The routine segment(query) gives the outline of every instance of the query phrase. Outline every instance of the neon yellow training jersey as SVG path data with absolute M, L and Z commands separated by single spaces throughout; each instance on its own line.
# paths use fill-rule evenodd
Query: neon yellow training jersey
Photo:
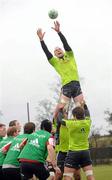
M 74 151 L 87 150 L 89 147 L 88 137 L 89 135 L 91 123 L 91 120 L 89 119 L 85 120 L 87 119 L 83 120 L 65 120 L 66 126 L 68 128 L 69 138 L 69 150 Z
M 62 83 L 62 85 L 64 85 L 72 81 L 79 81 L 79 79 L 77 67 L 75 60 L 74 55 L 72 51 L 65 51 L 64 57 L 63 58 L 59 58 L 53 57 L 49 60 L 50 63 L 55 69 L 61 77 Z

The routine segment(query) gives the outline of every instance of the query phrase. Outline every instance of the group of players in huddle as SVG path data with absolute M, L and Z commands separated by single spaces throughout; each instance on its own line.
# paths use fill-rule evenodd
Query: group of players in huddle
M 80 171 L 81 167 L 85 173 L 87 180 L 94 180 L 91 157 L 90 156 L 88 137 L 90 132 L 91 121 L 89 111 L 84 99 L 81 89 L 76 62 L 75 61 L 74 54 L 65 37 L 60 30 L 60 25 L 58 21 L 55 21 L 52 29 L 56 31 L 62 41 L 65 52 L 57 46 L 54 51 L 54 57 L 48 49 L 44 41 L 44 37 L 45 33 L 39 28 L 37 32 L 42 48 L 46 55 L 49 62 L 55 69 L 61 77 L 62 85 L 59 102 L 54 113 L 52 122 L 47 119 L 43 120 L 40 124 L 40 130 L 35 130 L 35 125 L 33 122 L 29 122 L 24 125 L 24 133 L 19 135 L 18 134 L 18 127 L 14 125 L 8 128 L 7 133 L 7 138 L 1 138 L 0 146 L 0 180 L 28 180 L 33 178 L 37 178 L 41 180 L 45 180 L 49 178 L 53 180 L 73 180 L 71 179 L 80 180 L 81 178 Z M 72 110 L 73 119 L 68 119 L 67 105 L 68 105 L 71 98 L 73 98 L 76 107 Z M 1 123 L 0 128 L 1 132 L 5 126 Z M 1 133 L 0 133 L 0 137 L 5 136 Z

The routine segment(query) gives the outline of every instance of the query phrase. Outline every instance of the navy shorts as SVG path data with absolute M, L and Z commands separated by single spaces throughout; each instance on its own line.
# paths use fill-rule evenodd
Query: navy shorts
M 64 165 L 67 154 L 67 152 L 62 152 L 60 150 L 57 156 L 57 165 L 60 169 L 63 174 L 64 171 Z
M 62 91 L 61 91 L 63 95 L 69 98 L 74 98 L 81 94 L 82 94 L 81 86 L 80 85 L 79 81 L 71 81 L 71 82 L 67 84 L 62 87 Z
M 88 150 L 84 150 L 80 151 L 69 151 L 67 154 L 67 156 L 65 160 L 65 166 L 70 168 L 79 169 L 80 167 L 84 168 L 83 167 L 93 164 L 92 163 L 90 155 L 90 151 Z

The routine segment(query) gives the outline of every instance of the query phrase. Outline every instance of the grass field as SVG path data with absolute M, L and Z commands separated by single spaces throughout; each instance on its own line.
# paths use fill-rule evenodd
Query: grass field
M 93 167 L 94 172 L 95 180 L 112 180 L 112 165 L 98 165 Z M 82 180 L 86 180 L 84 173 L 82 171 Z

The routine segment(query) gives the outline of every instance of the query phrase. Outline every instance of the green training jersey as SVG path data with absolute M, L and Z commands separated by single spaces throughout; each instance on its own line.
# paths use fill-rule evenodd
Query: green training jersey
M 74 151 L 87 150 L 89 147 L 88 137 L 89 135 L 91 123 L 91 120 L 90 119 L 86 120 L 86 119 L 84 120 L 65 120 L 66 125 L 68 129 L 69 137 L 69 150 Z
M 69 139 L 68 128 L 65 126 L 61 125 L 60 129 L 59 138 L 59 142 L 58 151 L 65 152 L 67 152 L 69 148 Z
M 51 65 L 52 65 L 61 77 L 62 83 L 62 85 L 64 85 L 72 81 L 79 81 L 79 79 L 77 67 L 75 60 L 74 55 L 72 51 L 65 51 L 64 57 L 62 58 L 52 57 L 49 61 Z
M 48 154 L 47 151 L 47 142 L 48 142 L 51 135 L 49 132 L 42 130 L 38 130 L 38 131 L 30 135 L 29 135 L 27 144 L 25 146 L 21 152 L 19 156 L 19 159 L 24 159 L 33 160 L 44 163 L 46 159 Z
M 6 156 L 6 154 L 2 152 L 2 148 L 7 144 L 8 144 L 8 143 L 13 141 L 13 137 L 11 136 L 8 137 L 3 139 L 0 143 L 0 165 L 1 167 L 3 163 Z
M 29 134 L 22 134 L 20 135 L 19 135 L 16 137 L 14 139 L 8 152 L 5 158 L 3 165 L 7 164 L 10 165 L 8 164 L 13 165 L 19 167 L 19 164 L 18 157 L 21 151 L 21 149 L 19 147 L 20 143 L 26 138 L 27 138 Z
M 0 137 L 0 143 L 3 139 L 3 137 Z

